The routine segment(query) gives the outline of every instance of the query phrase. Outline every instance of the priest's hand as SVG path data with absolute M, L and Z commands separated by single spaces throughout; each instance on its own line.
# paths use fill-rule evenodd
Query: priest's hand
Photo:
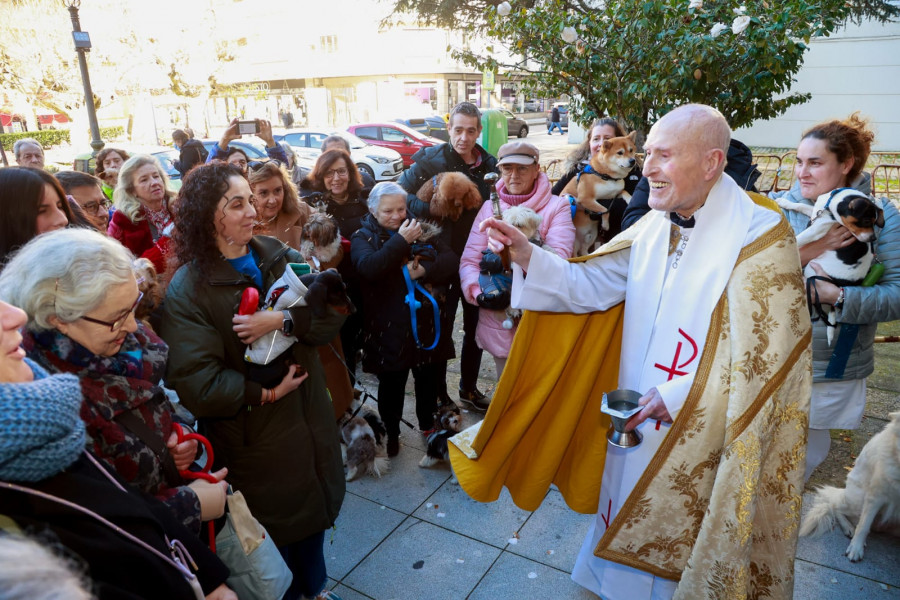
M 488 246 L 495 254 L 500 254 L 504 247 L 509 247 L 510 253 L 510 260 L 520 265 L 523 270 L 527 271 L 532 253 L 534 247 L 520 230 L 506 222 L 498 220 L 492 217 L 484 220 L 479 225 L 479 229 L 488 235 Z
M 646 395 L 639 399 L 638 404 L 644 407 L 643 409 L 628 420 L 624 428 L 626 432 L 631 431 L 648 419 L 653 419 L 668 423 L 672 423 L 672 419 L 661 396 L 655 387 L 649 390 Z

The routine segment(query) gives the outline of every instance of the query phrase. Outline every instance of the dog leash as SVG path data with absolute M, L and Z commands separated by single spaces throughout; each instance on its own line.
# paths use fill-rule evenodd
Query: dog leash
M 418 348 L 425 350 L 433 350 L 438 344 L 440 337 L 440 313 L 438 303 L 430 293 L 422 286 L 419 283 L 412 280 L 407 266 L 403 264 L 402 269 L 406 285 L 407 293 L 404 302 L 409 306 L 411 318 L 413 337 Z M 435 330 L 435 337 L 433 343 L 427 347 L 420 341 L 417 326 L 417 310 L 422 307 L 422 303 L 416 299 L 415 294 L 416 289 L 420 292 L 431 302 L 434 314 Z
M 207 455 L 207 459 L 204 466 L 200 471 L 180 470 L 179 473 L 183 479 L 190 480 L 203 479 L 212 484 L 218 483 L 218 480 L 209 473 L 213 464 L 214 456 L 212 445 L 206 437 L 198 433 L 193 432 L 185 433 L 183 427 L 178 423 L 173 423 L 173 430 L 176 432 L 178 444 L 189 440 L 195 440 L 203 446 Z M 212 552 L 216 554 L 215 533 L 215 520 L 207 521 L 209 536 L 209 546 Z

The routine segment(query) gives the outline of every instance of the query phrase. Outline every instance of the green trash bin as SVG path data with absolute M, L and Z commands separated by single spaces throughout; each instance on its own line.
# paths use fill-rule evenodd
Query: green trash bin
M 508 142 L 508 125 L 506 117 L 497 109 L 485 109 L 481 111 L 482 113 L 482 133 L 479 142 L 482 147 L 490 154 L 496 156 L 499 149 L 502 145 Z

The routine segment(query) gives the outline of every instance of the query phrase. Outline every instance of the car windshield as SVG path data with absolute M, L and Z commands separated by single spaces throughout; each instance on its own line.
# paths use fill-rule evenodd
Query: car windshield
M 174 161 L 179 160 L 180 155 L 178 151 L 174 150 L 156 152 L 152 154 L 156 158 L 170 178 L 175 177 L 180 179 L 180 173 L 174 168 Z

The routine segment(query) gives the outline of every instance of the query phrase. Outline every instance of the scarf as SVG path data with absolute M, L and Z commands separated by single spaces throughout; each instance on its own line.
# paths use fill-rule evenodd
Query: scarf
M 34 381 L 22 383 L 0 383 L 0 433 L 0 479 L 15 482 L 35 482 L 44 480 L 64 470 L 77 460 L 85 444 L 85 428 L 78 413 L 82 400 L 80 387 L 77 378 L 71 375 L 50 375 L 41 367 L 26 359 L 34 374 Z
M 83 397 L 80 414 L 87 428 L 91 450 L 110 465 L 129 482 L 139 483 L 143 492 L 158 494 L 158 486 L 164 478 L 161 468 L 154 467 L 155 475 L 149 477 L 143 472 L 148 464 L 159 465 L 150 447 L 116 421 L 116 417 L 130 410 L 165 441 L 172 432 L 173 410 L 159 384 L 164 372 L 168 350 L 164 342 L 141 324 L 136 332 L 127 336 L 119 353 L 108 357 L 95 355 L 77 342 L 55 330 L 36 332 L 24 331 L 23 345 L 29 357 L 51 372 L 70 373 L 78 377 Z
M 169 212 L 167 198 L 163 202 L 163 206 L 160 210 L 154 211 L 145 206 L 143 207 L 144 213 L 157 232 L 157 236 L 155 236 L 154 241 L 160 236 L 162 235 L 168 225 L 172 223 L 172 214 Z

